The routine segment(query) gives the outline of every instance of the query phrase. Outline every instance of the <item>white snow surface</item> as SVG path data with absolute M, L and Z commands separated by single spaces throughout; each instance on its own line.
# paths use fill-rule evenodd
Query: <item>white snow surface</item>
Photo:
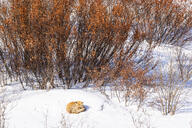
M 74 89 L 68 90 L 58 89 L 47 91 L 40 90 L 38 91 L 24 91 L 17 95 L 18 99 L 11 103 L 7 119 L 8 127 L 11 128 L 46 128 L 46 124 L 48 128 L 59 128 L 62 117 L 63 114 L 66 120 L 75 128 L 93 127 L 96 128 L 104 128 L 108 127 L 113 128 L 118 128 L 116 127 L 124 128 L 130 125 L 130 118 L 125 108 L 121 108 L 120 106 L 109 101 L 104 96 L 97 92 L 89 90 L 84 90 Z M 79 101 L 77 100 L 83 101 L 86 108 L 86 111 L 79 114 L 68 114 L 65 109 L 67 104 L 72 101 Z
M 6 121 L 8 128 L 62 128 L 61 125 L 62 116 L 64 116 L 69 128 L 136 128 L 136 125 L 134 125 L 133 118 L 136 120 L 142 122 L 140 128 L 146 128 L 149 126 L 155 128 L 192 128 L 192 89 L 186 89 L 189 91 L 187 105 L 184 107 L 173 116 L 166 116 L 162 115 L 160 111 L 154 108 L 148 107 L 146 106 L 141 109 L 137 110 L 137 107 L 133 105 L 125 106 L 119 103 L 114 100 L 109 100 L 104 96 L 97 91 L 92 89 L 69 89 L 71 90 L 56 89 L 48 91 L 44 90 L 40 90 L 16 91 L 18 92 L 13 91 L 12 87 L 8 87 L 7 92 L 16 92 L 10 95 L 9 93 L 9 99 L 11 99 L 6 112 Z M 86 111 L 79 114 L 70 114 L 66 112 L 66 106 L 69 102 L 78 100 L 83 101 L 86 108 Z

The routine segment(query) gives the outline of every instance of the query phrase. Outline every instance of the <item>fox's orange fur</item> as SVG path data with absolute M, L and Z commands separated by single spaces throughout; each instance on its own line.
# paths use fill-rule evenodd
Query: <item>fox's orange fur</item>
M 85 106 L 84 108 L 83 102 L 79 101 L 74 101 L 76 102 L 71 102 L 67 104 L 66 110 L 67 112 L 77 114 L 81 112 L 85 111 Z

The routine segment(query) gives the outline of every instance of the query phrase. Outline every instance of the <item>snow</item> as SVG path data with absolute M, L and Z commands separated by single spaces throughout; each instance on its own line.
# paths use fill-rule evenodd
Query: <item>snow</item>
M 48 91 L 42 90 L 35 90 L 19 91 L 8 98 L 14 97 L 14 99 L 8 106 L 8 113 L 6 117 L 8 128 L 60 128 L 61 124 L 62 114 L 72 128 L 109 128 L 134 128 L 133 118 L 139 121 L 143 124 L 141 128 L 145 128 L 148 124 L 150 127 L 161 128 L 191 128 L 192 116 L 192 99 L 188 101 L 189 103 L 188 109 L 185 109 L 173 116 L 163 116 L 157 109 L 148 107 L 144 107 L 138 111 L 135 106 L 125 106 L 119 103 L 108 99 L 97 91 L 90 88 L 88 89 L 69 89 L 71 90 L 56 89 Z M 71 114 L 67 113 L 65 109 L 67 104 L 72 101 L 76 101 L 78 100 L 83 101 L 86 107 L 86 111 L 79 114 Z M 192 89 L 190 94 L 189 97 L 192 97 Z M 142 111 L 145 110 L 145 112 Z
M 92 126 L 100 128 L 105 127 L 125 127 L 130 124 L 124 120 L 129 120 L 129 116 L 126 116 L 126 111 L 121 109 L 117 106 L 109 101 L 103 96 L 101 94 L 86 90 L 82 90 L 78 89 L 67 90 L 57 89 L 58 90 L 42 91 L 44 90 L 38 91 L 24 91 L 20 94 L 18 94 L 20 98 L 13 103 L 15 105 L 9 113 L 8 116 L 8 124 L 9 128 L 45 128 L 46 119 L 47 117 L 48 127 L 59 127 L 61 119 L 62 114 L 75 125 L 80 123 L 84 125 Z M 67 104 L 72 101 L 79 101 L 77 100 L 83 101 L 86 107 L 86 111 L 82 113 L 78 114 L 68 114 L 65 109 Z M 78 126 L 73 126 L 76 127 Z

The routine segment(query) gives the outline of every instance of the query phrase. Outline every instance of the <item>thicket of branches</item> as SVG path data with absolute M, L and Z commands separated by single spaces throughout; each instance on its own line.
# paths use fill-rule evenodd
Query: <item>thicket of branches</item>
M 70 88 L 77 83 L 82 82 L 86 82 L 85 86 L 92 81 L 104 81 L 100 86 L 112 81 L 116 81 L 122 78 L 125 85 L 135 85 L 131 88 L 140 87 L 142 93 L 142 86 L 150 81 L 148 73 L 156 65 L 150 62 L 152 59 L 151 52 L 155 46 L 165 43 L 176 45 L 182 45 L 191 39 L 191 36 L 185 36 L 190 30 L 192 26 L 192 20 L 191 11 L 187 10 L 171 0 L 115 0 L 80 0 L 76 1 L 70 0 L 10 0 L 7 2 L 2 2 L 0 6 L 0 38 L 1 40 L 0 55 L 1 62 L 10 78 L 15 78 L 19 79 L 22 85 L 26 84 L 27 86 L 44 89 L 49 87 L 54 88 L 58 86 L 57 84 L 62 82 L 64 88 Z

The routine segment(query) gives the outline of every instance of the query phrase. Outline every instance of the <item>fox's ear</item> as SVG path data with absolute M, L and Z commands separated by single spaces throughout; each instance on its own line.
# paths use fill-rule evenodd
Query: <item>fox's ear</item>
M 83 102 L 81 101 L 77 101 L 78 104 L 83 104 Z

